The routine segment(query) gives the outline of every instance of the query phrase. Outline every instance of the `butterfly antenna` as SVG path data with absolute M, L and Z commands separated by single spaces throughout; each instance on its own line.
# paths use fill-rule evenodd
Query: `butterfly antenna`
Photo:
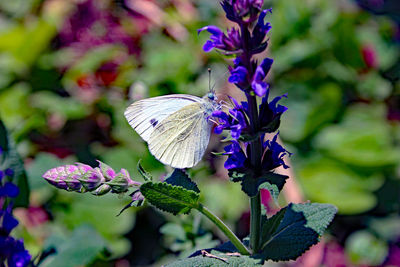
M 213 85 L 211 90 L 214 92 L 215 91 L 214 89 L 217 83 L 218 82 L 219 82 L 224 78 L 227 73 L 229 73 L 229 70 L 225 71 L 218 79 L 217 78 Z

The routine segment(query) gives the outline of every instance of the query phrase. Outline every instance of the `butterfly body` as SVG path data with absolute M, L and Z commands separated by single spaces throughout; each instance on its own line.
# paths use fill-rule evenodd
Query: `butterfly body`
M 197 164 L 203 156 L 208 145 L 213 124 L 209 119 L 213 111 L 220 108 L 213 93 L 211 93 L 202 98 L 196 96 L 181 94 L 161 96 L 138 101 L 129 106 L 125 112 L 125 116 L 132 128 L 148 143 L 150 152 L 160 161 L 175 168 L 190 168 Z

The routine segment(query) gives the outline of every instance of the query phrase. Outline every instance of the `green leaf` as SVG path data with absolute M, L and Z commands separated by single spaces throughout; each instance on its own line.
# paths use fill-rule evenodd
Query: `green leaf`
M 166 179 L 165 182 L 172 185 L 181 186 L 186 189 L 194 191 L 198 193 L 200 193 L 200 191 L 198 187 L 188 176 L 183 170 L 179 169 L 175 169 Z
M 272 217 L 263 221 L 262 229 L 261 252 L 256 256 L 264 260 L 283 261 L 296 259 L 313 245 L 319 242 L 319 238 L 333 219 L 337 211 L 336 207 L 329 204 L 307 203 L 305 204 L 290 204 Z
M 79 119 L 83 118 L 89 114 L 89 111 L 85 105 L 74 98 L 70 97 L 62 97 L 51 92 L 44 91 L 42 92 L 38 92 L 33 95 L 30 99 L 32 106 L 45 111 L 49 114 L 58 114 L 63 116 L 69 119 Z
M 199 195 L 196 191 L 188 190 L 180 186 L 176 186 L 165 183 L 160 183 L 146 182 L 139 188 L 144 197 L 153 205 L 159 209 L 168 212 L 172 213 L 175 215 L 179 213 L 189 213 L 191 209 L 196 207 L 198 204 Z
M 249 169 L 244 170 L 240 169 L 229 169 L 229 175 L 233 182 L 241 182 L 242 189 L 247 195 L 251 197 L 255 196 L 258 192 L 261 185 L 267 182 L 271 185 L 270 190 L 275 189 L 271 193 L 275 194 L 272 196 L 277 196 L 282 189 L 285 183 L 288 176 L 283 175 L 271 172 L 264 172 L 260 177 L 255 177 L 253 170 Z
M 60 207 L 55 210 L 54 216 L 56 225 L 64 225 L 69 229 L 74 229 L 84 224 L 90 224 L 103 238 L 107 240 L 108 247 L 112 253 L 112 257 L 119 258 L 128 253 L 130 249 L 130 242 L 124 237 L 135 225 L 135 214 L 132 212 L 126 212 L 117 217 L 116 216 L 123 205 L 126 204 L 126 200 L 115 197 L 115 195 L 108 194 L 100 197 L 89 194 L 72 194 L 69 192 L 58 190 L 58 194 L 57 203 L 60 203 Z M 66 210 L 64 207 L 68 207 Z
M 232 267 L 243 266 L 250 267 L 263 266 L 259 260 L 252 258 L 248 256 L 235 256 L 229 255 L 213 250 L 208 254 L 202 255 L 181 260 L 166 265 L 166 267 L 190 267 L 194 266 L 199 267 L 211 267 L 209 266 L 218 267 Z
M 379 188 L 384 181 L 383 177 L 379 174 L 367 175 L 361 175 L 345 165 L 326 158 L 314 158 L 302 165 L 298 172 L 300 181 L 307 195 L 311 201 L 331 203 L 338 207 L 340 214 L 354 214 L 366 211 L 374 207 L 377 203 L 377 199 L 373 192 Z M 327 181 L 329 181 L 329 186 L 326 186 Z
M 397 164 L 400 160 L 400 151 L 392 144 L 392 127 L 387 123 L 386 116 L 386 107 L 382 105 L 375 105 L 357 104 L 349 107 L 344 115 L 343 122 L 326 128 L 316 137 L 315 143 L 317 148 L 331 157 L 354 166 L 378 168 Z
M 291 107 L 285 114 L 285 118 L 282 122 L 280 127 L 281 131 L 281 136 L 284 140 L 288 140 L 292 142 L 300 142 L 302 141 L 313 133 L 320 130 L 323 125 L 334 120 L 341 106 L 342 96 L 341 90 L 339 86 L 331 83 L 325 84 L 317 88 L 310 87 L 310 85 L 304 84 L 299 86 L 299 84 L 295 83 L 288 89 L 291 93 L 291 98 L 282 100 L 286 105 Z
M 14 207 L 28 207 L 29 203 L 29 198 L 30 190 L 23 163 L 16 149 L 13 141 L 8 134 L 7 130 L 5 126 L 0 119 L 0 140 L 3 151 L 2 155 L 0 155 L 0 169 L 3 170 L 9 168 L 13 170 L 14 174 L 11 181 L 19 187 L 20 192 L 18 196 L 13 200 Z
M 152 175 L 143 168 L 141 164 L 141 162 L 139 159 L 137 166 L 138 171 L 145 181 L 152 181 Z
M 346 241 L 345 248 L 351 262 L 359 266 L 361 265 L 368 266 L 379 266 L 383 263 L 387 256 L 388 252 L 388 247 L 386 242 L 377 238 L 372 234 L 366 231 L 357 231 L 348 237 Z
M 58 267 L 63 267 L 86 266 L 97 258 L 97 255 L 105 249 L 106 244 L 103 238 L 92 228 L 88 226 L 82 226 L 77 228 L 68 239 L 54 236 L 49 238 L 46 247 L 51 248 L 51 247 L 55 248 L 56 252 L 44 260 L 40 265 L 43 267 L 51 266 Z

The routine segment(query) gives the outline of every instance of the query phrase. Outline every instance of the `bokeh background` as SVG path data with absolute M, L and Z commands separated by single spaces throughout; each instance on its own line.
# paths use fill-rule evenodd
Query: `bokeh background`
M 214 246 L 225 238 L 208 221 L 197 213 L 176 217 L 157 211 L 150 207 L 130 208 L 119 216 L 115 216 L 130 200 L 128 196 L 102 196 L 82 195 L 54 189 L 40 177 L 48 168 L 77 161 L 96 166 L 96 158 L 104 161 L 115 169 L 127 168 L 134 179 L 141 180 L 135 169 L 138 161 L 157 178 L 169 172 L 150 155 L 140 137 L 130 128 L 123 115 L 124 110 L 133 100 L 171 93 L 186 93 L 201 96 L 208 91 L 208 67 L 213 68 L 211 81 L 221 93 L 237 95 L 236 89 L 226 83 L 229 60 L 216 52 L 205 54 L 201 48 L 208 34 L 197 35 L 197 29 L 207 25 L 230 26 L 216 0 L 169 0 L 2 0 L 0 4 L 0 117 L 10 132 L 24 161 L 30 188 L 29 206 L 14 209 L 20 224 L 13 234 L 24 239 L 26 247 L 33 256 L 55 247 L 59 253 L 50 255 L 40 266 L 157 266 L 189 255 L 197 249 Z M 400 187 L 400 27 L 400 3 L 396 0 L 302 0 L 265 0 L 265 7 L 273 7 L 273 13 L 268 18 L 272 24 L 268 54 L 275 61 L 267 80 L 272 86 L 272 95 L 289 94 L 284 103 L 289 109 L 282 117 L 281 140 L 293 155 L 290 159 L 292 181 L 280 202 L 281 207 L 291 200 L 331 203 L 339 207 L 339 213 L 320 244 L 314 247 L 296 262 L 289 262 L 285 266 L 400 266 L 400 219 L 399 215 Z M 210 155 L 190 172 L 202 190 L 204 203 L 245 238 L 248 231 L 248 201 L 238 184 L 230 183 L 222 166 L 223 159 Z M 279 208 L 264 194 L 263 203 L 271 214 Z M 209 150 L 221 151 L 217 137 L 213 136 Z M 274 262 L 265 266 L 277 266 Z

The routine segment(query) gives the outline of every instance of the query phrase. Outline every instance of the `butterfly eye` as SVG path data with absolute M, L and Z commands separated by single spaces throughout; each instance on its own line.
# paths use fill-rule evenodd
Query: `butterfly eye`
M 213 93 L 209 93 L 208 96 L 208 97 L 210 100 L 214 100 L 215 99 L 215 95 Z

